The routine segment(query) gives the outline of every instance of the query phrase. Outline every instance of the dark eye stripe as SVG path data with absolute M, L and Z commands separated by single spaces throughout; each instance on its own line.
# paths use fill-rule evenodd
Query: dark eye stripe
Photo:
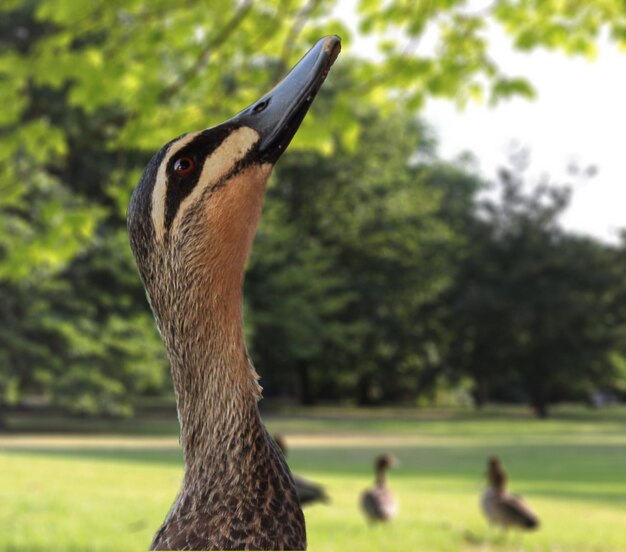
M 178 176 L 172 169 L 172 162 L 168 170 L 168 177 L 165 203 L 164 224 L 165 230 L 168 231 L 182 202 L 191 192 L 197 184 L 201 173 L 201 167 L 196 161 L 196 168 L 189 175 L 182 177 Z M 181 156 L 190 157 L 182 152 L 174 157 L 177 158 Z
M 236 127 L 230 125 L 219 125 L 221 126 L 205 130 L 168 160 L 167 175 L 167 186 L 165 202 L 164 222 L 165 232 L 169 231 L 182 202 L 193 190 L 198 183 L 204 162 L 223 142 Z M 175 161 L 183 157 L 190 157 L 195 161 L 196 167 L 189 175 L 181 177 L 174 170 Z

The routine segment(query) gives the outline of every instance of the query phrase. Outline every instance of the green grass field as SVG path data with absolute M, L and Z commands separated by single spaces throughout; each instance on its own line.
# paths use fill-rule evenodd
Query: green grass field
M 267 416 L 269 430 L 285 434 L 290 444 L 289 462 L 293 471 L 327 485 L 333 503 L 307 508 L 306 515 L 310 551 L 377 550 L 463 551 L 516 550 L 585 551 L 626 551 L 626 409 L 614 409 L 596 412 L 565 407 L 555 411 L 555 418 L 539 422 L 520 410 L 490 410 L 477 416 L 472 411 L 404 410 L 349 411 L 326 409 L 293 412 L 293 416 Z M 175 497 L 183 470 L 173 422 L 149 425 L 129 422 L 94 426 L 97 433 L 52 434 L 12 433 L 0 437 L 0 550 L 30 551 L 35 550 L 145 550 Z M 542 527 L 535 533 L 503 535 L 488 528 L 477 506 L 486 456 L 499 453 L 509 472 L 512 490 L 523 495 L 541 517 Z M 390 525 L 367 527 L 357 507 L 359 493 L 372 482 L 372 459 L 382 451 L 392 451 L 402 463 L 390 476 L 390 483 L 400 499 L 399 517 Z

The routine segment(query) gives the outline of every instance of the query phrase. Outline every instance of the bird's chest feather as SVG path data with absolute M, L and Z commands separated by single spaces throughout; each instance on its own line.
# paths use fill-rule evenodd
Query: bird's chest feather
M 185 479 L 194 483 L 185 484 L 163 526 L 154 538 L 153 549 L 208 550 L 291 550 L 304 549 L 306 545 L 304 520 L 289 476 L 280 465 L 266 460 L 244 469 L 227 469 L 220 464 L 216 466 L 206 466 L 192 478 Z

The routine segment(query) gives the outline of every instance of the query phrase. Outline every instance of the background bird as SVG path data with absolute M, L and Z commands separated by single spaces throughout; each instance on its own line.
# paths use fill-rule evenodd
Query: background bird
M 481 505 L 484 513 L 489 522 L 493 525 L 505 528 L 536 529 L 539 525 L 539 520 L 521 498 L 506 491 L 507 475 L 499 458 L 494 456 L 488 459 L 487 470 L 488 485 L 481 498 Z
M 318 502 L 328 503 L 330 500 L 323 486 L 298 475 L 292 474 L 296 488 L 296 490 L 301 506 L 309 505 Z M 274 440 L 283 453 L 286 458 L 287 455 L 287 447 L 285 438 L 279 434 L 274 434 Z
M 388 469 L 393 468 L 397 465 L 397 459 L 389 453 L 385 453 L 377 458 L 374 465 L 376 477 L 374 486 L 363 493 L 361 497 L 361 508 L 368 521 L 388 521 L 392 519 L 396 516 L 398 508 L 397 500 L 393 493 L 388 488 L 386 482 L 386 473 Z

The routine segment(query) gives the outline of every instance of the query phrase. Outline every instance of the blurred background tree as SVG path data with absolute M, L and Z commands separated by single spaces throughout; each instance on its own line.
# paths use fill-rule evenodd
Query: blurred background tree
M 454 283 L 447 291 L 447 324 L 456 340 L 448 349 L 448 363 L 452 369 L 472 378 L 474 402 L 481 407 L 489 398 L 510 401 L 529 400 L 539 417 L 546 417 L 549 403 L 561 400 L 586 400 L 596 388 L 609 385 L 616 372 L 607 352 L 615 346 L 616 331 L 610 298 L 611 291 L 621 284 L 611 269 L 616 259 L 614 250 L 590 239 L 565 233 L 559 225 L 559 218 L 569 203 L 571 192 L 569 187 L 554 185 L 546 175 L 534 188 L 524 181 L 528 163 L 528 152 L 520 151 L 511 157 L 510 167 L 501 169 L 497 186 L 498 198 L 490 196 L 480 200 L 473 217 L 467 219 L 466 235 L 469 241 L 457 262 Z
M 501 25 L 517 49 L 547 48 L 591 56 L 601 30 L 608 28 L 613 41 L 626 42 L 626 10 L 622 2 L 494 2 L 475 12 L 460 2 L 412 2 L 363 0 L 356 6 L 360 32 L 378 42 L 381 55 L 374 59 L 344 56 L 291 147 L 295 153 L 281 161 L 270 191 L 248 278 L 247 321 L 251 347 L 269 395 L 296 394 L 302 402 L 348 399 L 364 404 L 416 399 L 469 376 L 477 403 L 494 398 L 527 400 L 543 415 L 550 401 L 581 396 L 602 385 L 624 391 L 624 250 L 564 234 L 556 222 L 568 196 L 551 185 L 534 196 L 524 196 L 519 171 L 502 172 L 503 201 L 476 205 L 483 184 L 469 164 L 438 162 L 433 138 L 417 112 L 427 97 L 444 97 L 462 104 L 473 99 L 497 102 L 515 95 L 533 97 L 532 85 L 521 76 L 509 75 L 490 58 L 486 25 Z M 177 6 L 163 1 L 85 2 L 74 0 L 5 0 L 0 7 L 0 296 L 0 408 L 32 398 L 79 413 L 129 415 L 136 397 L 169 392 L 167 364 L 127 244 L 124 220 L 129 195 L 152 152 L 174 136 L 221 121 L 243 108 L 272 86 L 319 36 L 340 33 L 349 53 L 352 33 L 336 16 L 336 2 L 319 0 L 193 1 Z M 424 55 L 416 47 L 427 32 L 434 44 Z

